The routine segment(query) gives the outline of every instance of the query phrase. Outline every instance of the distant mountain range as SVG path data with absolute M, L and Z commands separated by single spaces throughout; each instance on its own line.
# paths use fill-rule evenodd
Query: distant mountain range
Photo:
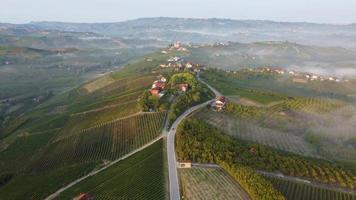
M 13 24 L 0 24 L 0 33 L 23 35 L 30 34 L 37 31 L 44 30 L 56 30 L 74 32 L 89 32 L 109 36 L 115 36 L 129 38 L 152 39 L 171 42 L 177 40 L 188 43 L 204 43 L 225 42 L 229 41 L 238 42 L 277 41 L 288 41 L 311 45 L 330 46 L 339 46 L 356 49 L 356 24 L 344 25 L 338 25 L 328 24 L 280 22 L 251 20 L 210 19 L 171 18 L 144 18 L 114 23 L 76 23 L 54 22 L 33 22 L 26 24 L 15 25 Z

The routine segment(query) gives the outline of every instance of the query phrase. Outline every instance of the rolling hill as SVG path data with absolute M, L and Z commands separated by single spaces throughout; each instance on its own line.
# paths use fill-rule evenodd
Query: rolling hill
M 319 74 L 354 77 L 356 74 L 356 59 L 354 51 L 338 47 L 325 47 L 309 46 L 286 42 L 259 42 L 255 43 L 234 43 L 210 45 L 194 46 L 189 49 L 192 54 L 186 58 L 194 62 L 205 64 L 210 67 L 231 70 L 237 70 L 242 68 L 265 67 L 277 67 L 291 70 L 304 71 Z
M 22 30 L 54 29 L 59 30 L 81 32 L 93 32 L 106 35 L 115 35 L 124 37 L 141 38 L 153 38 L 170 41 L 179 40 L 184 42 L 201 43 L 226 42 L 228 41 L 243 42 L 272 41 L 290 41 L 305 44 L 327 46 L 342 46 L 355 49 L 356 45 L 355 33 L 356 29 L 353 25 L 339 25 L 306 23 L 296 23 L 250 20 L 210 19 L 172 18 L 160 17 L 162 18 L 144 18 L 114 23 L 74 23 L 52 22 L 34 22 L 27 24 L 15 26 L 6 25 L 7 29 L 16 28 Z

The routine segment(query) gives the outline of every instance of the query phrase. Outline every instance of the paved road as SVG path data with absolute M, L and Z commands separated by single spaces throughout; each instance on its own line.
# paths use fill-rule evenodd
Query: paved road
M 208 105 L 208 104 L 212 102 L 212 100 L 208 101 L 193 107 L 187 110 L 175 120 L 175 121 L 172 125 L 168 133 L 167 140 L 167 145 L 168 163 L 169 179 L 170 195 L 170 199 L 173 200 L 178 200 L 180 199 L 179 180 L 178 182 L 177 163 L 174 142 L 177 126 L 182 122 L 184 118 L 191 114 L 193 112 Z
M 275 177 L 281 179 L 299 183 L 303 183 L 309 185 L 320 188 L 324 188 L 324 189 L 337 191 L 345 193 L 350 193 L 348 194 L 356 195 L 356 191 L 355 191 L 348 189 L 342 188 L 335 186 L 319 183 L 312 181 L 306 180 L 301 178 L 289 176 L 284 175 L 280 173 L 267 172 L 265 171 L 257 170 L 257 172 L 261 174 L 266 176 Z
M 141 151 L 150 146 L 161 139 L 162 139 L 163 135 L 162 133 L 161 135 L 152 141 L 143 146 L 116 160 L 115 160 L 109 164 L 97 170 L 93 171 L 86 175 L 76 180 L 61 188 L 54 193 L 44 199 L 47 200 L 51 200 L 55 198 L 61 194 L 64 191 L 82 181 L 88 178 L 101 172 L 106 169 L 123 160 Z
M 217 96 L 222 96 L 222 94 L 217 90 L 201 79 L 199 75 L 198 74 L 197 79 L 204 84 L 211 90 L 212 90 L 216 97 Z
M 178 126 L 182 121 L 182 120 L 188 116 L 193 112 L 210 104 L 213 100 L 209 100 L 209 101 L 203 103 L 190 108 L 190 109 L 186 110 L 183 114 L 178 117 L 172 125 L 168 133 L 167 140 L 167 148 L 169 179 L 170 199 L 173 200 L 180 200 L 180 195 L 179 182 L 177 168 L 177 164 L 174 139 L 175 139 L 176 130 Z M 198 80 L 204 84 L 212 90 L 216 96 L 221 96 L 221 94 L 214 88 L 209 85 L 205 82 L 201 80 L 198 75 Z

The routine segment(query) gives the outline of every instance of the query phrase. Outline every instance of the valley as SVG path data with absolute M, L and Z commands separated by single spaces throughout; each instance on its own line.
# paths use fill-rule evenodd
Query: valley
M 330 200 L 355 199 L 356 179 L 356 134 L 356 80 L 353 73 L 338 74 L 332 72 L 343 67 L 354 69 L 354 50 L 349 48 L 304 45 L 288 42 L 259 42 L 243 43 L 233 42 L 206 44 L 171 42 L 163 35 L 159 39 L 145 38 L 136 40 L 126 36 L 132 31 L 130 23 L 135 23 L 139 30 L 146 19 L 141 19 L 121 26 L 128 28 L 125 33 L 121 27 L 107 35 L 100 25 L 93 25 L 87 33 L 85 24 L 37 23 L 13 26 L 1 30 L 0 51 L 0 115 L 0 199 L 12 200 L 33 199 L 71 199 L 82 196 L 94 199 L 253 199 L 326 199 Z M 312 62 L 327 72 L 309 71 Z M 186 36 L 194 32 L 174 30 Z M 171 19 L 164 19 L 158 23 L 171 23 Z M 118 25 L 112 23 L 106 31 Z

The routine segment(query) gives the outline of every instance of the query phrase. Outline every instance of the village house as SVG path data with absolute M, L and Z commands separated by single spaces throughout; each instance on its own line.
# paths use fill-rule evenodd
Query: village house
M 160 81 L 162 80 L 157 80 L 155 81 L 154 81 L 151 88 L 154 89 L 155 88 L 160 89 L 164 89 L 165 85 L 165 82 Z
M 213 103 L 213 108 L 217 110 L 218 111 L 222 110 L 226 103 L 226 98 L 223 96 L 218 96 Z
M 193 64 L 189 62 L 187 62 L 185 66 L 188 70 L 189 69 L 193 67 Z
M 181 47 L 181 43 L 178 41 L 174 43 L 173 46 L 173 47 L 177 49 Z
M 160 99 L 165 94 L 164 91 L 164 87 L 165 89 L 167 79 L 165 77 L 161 76 L 159 79 L 159 80 L 154 81 L 151 87 L 150 91 L 151 95 L 155 96 L 159 96 Z
M 87 193 L 80 193 L 78 196 L 73 198 L 73 200 L 94 200 L 94 197 L 91 196 Z

